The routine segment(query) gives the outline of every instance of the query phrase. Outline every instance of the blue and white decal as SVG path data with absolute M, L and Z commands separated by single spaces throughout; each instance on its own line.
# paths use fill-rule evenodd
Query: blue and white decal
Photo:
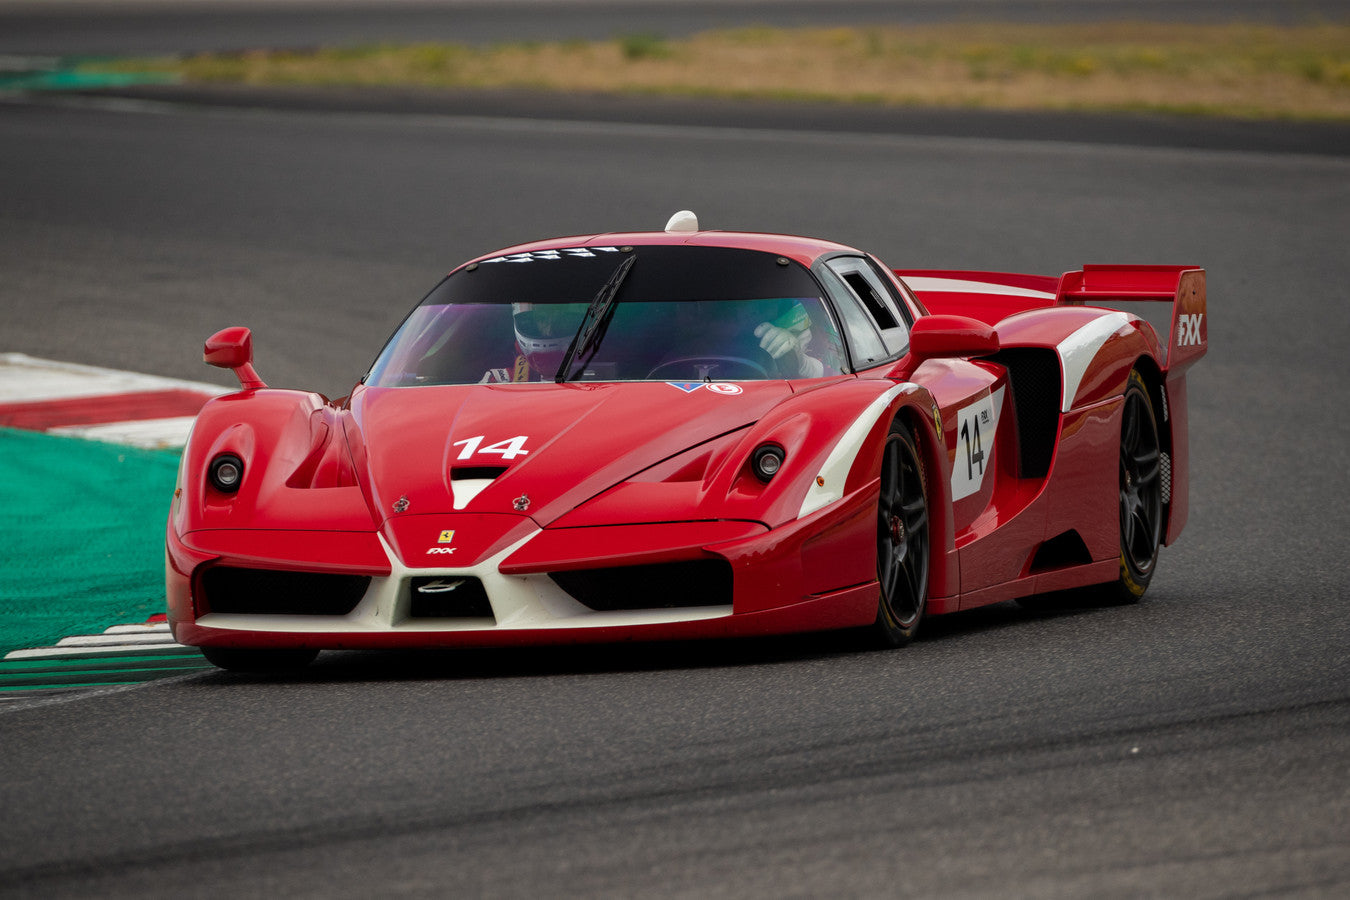
M 740 385 L 729 382 L 709 382 L 698 381 L 694 382 L 665 382 L 669 386 L 674 387 L 689 395 L 701 389 L 705 389 L 709 392 L 724 396 L 732 396 L 744 393 Z

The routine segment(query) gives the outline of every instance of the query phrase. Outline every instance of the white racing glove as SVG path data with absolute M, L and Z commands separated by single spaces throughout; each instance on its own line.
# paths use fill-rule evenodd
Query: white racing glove
M 764 321 L 753 330 L 754 337 L 761 339 L 759 346 L 775 360 L 780 360 L 790 354 L 800 377 L 817 377 L 823 373 L 823 363 L 807 355 L 805 349 L 811 338 L 810 328 L 797 332 Z

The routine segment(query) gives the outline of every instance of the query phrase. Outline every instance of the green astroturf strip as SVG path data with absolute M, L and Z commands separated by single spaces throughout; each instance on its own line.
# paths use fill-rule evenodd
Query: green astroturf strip
M 96 442 L 0 428 L 0 521 L 4 530 L 0 543 L 0 657 L 9 650 L 54 645 L 62 636 L 97 633 L 112 625 L 142 622 L 163 610 L 164 526 L 175 482 L 179 450 L 143 450 Z
M 200 651 L 173 644 L 164 644 L 139 647 L 129 647 L 122 650 L 112 650 L 90 651 L 77 648 L 61 648 L 66 651 L 54 656 L 29 657 L 30 659 L 51 665 L 54 660 L 63 660 L 82 661 L 94 665 L 97 661 L 146 656 L 165 658 L 194 654 Z M 14 664 L 22 660 L 17 658 L 3 660 L 4 665 Z
M 71 658 L 62 657 L 0 660 L 0 677 L 21 672 L 67 671 L 73 668 L 81 668 L 91 671 L 102 668 L 115 669 L 128 668 L 133 665 L 142 668 L 176 668 L 195 660 L 202 666 L 208 665 L 197 650 L 180 649 L 172 656 L 114 655 L 105 654 L 100 658 L 87 657 Z
M 8 693 L 48 689 L 58 691 L 87 687 L 134 684 L 214 668 L 196 651 L 179 648 L 173 656 L 146 656 L 130 651 L 125 655 L 105 654 L 99 658 L 85 657 L 69 658 L 65 657 L 0 660 L 0 700 Z
M 167 73 L 101 72 L 86 72 L 69 69 L 11 72 L 0 74 L 0 89 L 11 90 L 77 90 L 94 88 L 121 87 L 145 84 L 156 84 L 171 83 L 177 80 L 177 76 Z

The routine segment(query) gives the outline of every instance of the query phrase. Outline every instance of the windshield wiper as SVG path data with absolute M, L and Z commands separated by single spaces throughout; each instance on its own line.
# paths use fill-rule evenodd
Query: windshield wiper
M 635 254 L 624 260 L 616 269 L 605 284 L 591 301 L 576 334 L 569 346 L 554 381 L 560 384 L 571 379 L 574 362 L 580 356 L 581 364 L 577 369 L 577 374 L 584 373 L 585 368 L 598 349 L 612 316 L 618 292 L 636 259 Z

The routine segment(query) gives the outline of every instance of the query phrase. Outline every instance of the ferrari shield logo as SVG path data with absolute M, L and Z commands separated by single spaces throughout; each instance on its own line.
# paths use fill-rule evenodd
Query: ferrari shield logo
M 442 530 L 439 535 L 437 541 L 438 544 L 447 544 L 453 542 L 455 531 L 453 530 Z

